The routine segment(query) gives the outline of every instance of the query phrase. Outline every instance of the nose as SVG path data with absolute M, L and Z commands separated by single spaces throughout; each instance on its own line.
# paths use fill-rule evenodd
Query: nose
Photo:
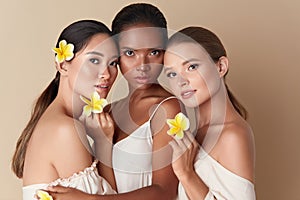
M 188 79 L 184 76 L 183 75 L 179 75 L 178 86 L 183 87 L 188 85 L 189 83 Z
M 100 71 L 98 75 L 98 78 L 101 79 L 109 79 L 110 77 L 110 72 L 108 67 L 104 68 L 106 69 Z
M 139 64 L 136 69 L 138 71 L 145 72 L 150 70 L 151 68 L 149 62 L 149 61 L 146 55 L 140 55 L 138 59 L 139 59 Z

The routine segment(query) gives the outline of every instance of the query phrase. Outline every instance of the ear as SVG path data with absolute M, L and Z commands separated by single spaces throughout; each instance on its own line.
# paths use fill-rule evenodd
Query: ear
M 68 65 L 65 61 L 61 63 L 57 62 L 55 62 L 56 68 L 60 73 L 61 76 L 67 76 L 68 74 Z
M 229 62 L 227 57 L 223 56 L 221 58 L 220 56 L 218 63 L 217 61 L 217 66 L 220 77 L 224 77 L 228 71 L 229 67 Z

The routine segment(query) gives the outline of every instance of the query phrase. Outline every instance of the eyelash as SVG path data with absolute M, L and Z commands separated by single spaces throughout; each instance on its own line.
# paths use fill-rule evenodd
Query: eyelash
M 170 72 L 165 75 L 169 78 L 174 78 L 177 74 L 174 72 Z
M 129 57 L 134 56 L 134 50 L 126 50 L 124 51 L 124 55 L 125 55 Z M 160 55 L 161 51 L 162 50 L 154 50 L 150 52 L 151 57 L 152 56 L 155 56 Z
M 117 67 L 118 63 L 118 61 L 114 61 L 110 63 L 109 66 Z
M 129 57 L 133 56 L 134 55 L 134 51 L 132 50 L 126 50 L 125 52 L 124 50 L 124 55 L 128 56 Z M 131 53 L 131 55 L 127 54 L 130 53 Z
M 190 64 L 187 68 L 188 71 L 192 71 L 198 69 L 199 65 L 200 64 Z M 170 72 L 165 75 L 169 78 L 174 78 L 177 74 L 174 72 Z
M 99 64 L 100 63 L 99 60 L 100 59 L 92 58 L 91 57 L 90 62 L 94 64 Z
M 200 66 L 197 64 L 190 64 L 187 69 L 189 70 L 187 71 L 191 71 L 196 69 Z M 193 69 L 189 69 L 192 67 L 195 67 Z
M 150 55 L 155 56 L 155 55 L 159 55 L 161 52 L 161 50 L 155 50 L 151 51 Z

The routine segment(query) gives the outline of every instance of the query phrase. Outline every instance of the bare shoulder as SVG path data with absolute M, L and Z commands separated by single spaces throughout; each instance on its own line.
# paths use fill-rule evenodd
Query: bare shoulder
M 57 171 L 60 177 L 67 177 L 71 175 L 75 172 L 79 171 L 90 165 L 92 160 L 91 156 L 88 151 L 88 148 L 84 144 L 83 136 L 85 136 L 85 130 L 82 124 L 77 120 L 73 118 L 66 116 L 58 116 L 57 118 L 48 120 L 44 120 L 42 125 L 39 129 L 39 135 L 36 139 L 39 141 L 41 141 L 40 146 L 41 151 L 45 152 L 49 157 L 52 164 Z
M 254 182 L 254 173 L 255 157 L 255 153 L 254 140 L 252 130 L 248 123 L 242 120 L 237 122 L 226 124 L 225 123 L 224 128 L 217 143 L 215 148 L 216 158 L 223 166 L 231 171 L 236 174 L 253 182 Z
M 169 128 L 166 122 L 168 118 L 169 119 L 174 118 L 177 113 L 181 112 L 181 106 L 180 101 L 176 98 L 171 98 L 167 99 L 164 99 L 163 101 L 157 109 L 151 121 L 151 126 L 154 137 L 154 140 L 156 144 L 160 144 L 164 147 L 172 138 L 167 133 L 167 132 Z
M 78 134 L 80 131 L 84 131 L 84 128 L 79 121 L 67 116 L 57 116 L 56 118 L 52 118 L 43 120 L 42 121 L 39 125 L 39 135 L 41 135 L 45 138 L 47 138 L 47 143 L 51 143 L 51 145 L 54 145 L 58 147 L 59 145 L 63 145 L 72 143 L 74 139 L 78 138 Z
M 175 97 L 170 96 L 162 100 L 163 101 L 159 107 L 158 108 L 158 112 L 164 112 L 168 118 L 172 117 L 173 119 L 177 113 L 181 112 L 183 107 L 181 102 L 180 101 L 180 100 Z

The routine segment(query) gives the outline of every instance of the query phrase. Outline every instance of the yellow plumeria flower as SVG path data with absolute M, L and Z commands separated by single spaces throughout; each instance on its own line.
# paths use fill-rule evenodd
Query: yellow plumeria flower
M 39 200 L 53 200 L 52 196 L 48 194 L 50 193 L 47 192 L 42 190 L 38 190 L 37 193 L 38 198 L 39 196 Z
M 53 50 L 56 54 L 56 61 L 60 63 L 61 63 L 66 60 L 67 61 L 71 60 L 74 56 L 74 52 L 73 54 L 74 49 L 74 45 L 70 43 L 68 45 L 66 41 L 67 40 L 63 40 L 59 42 L 59 48 L 53 48 Z
M 170 135 L 176 135 L 174 136 L 178 139 L 182 139 L 184 135 L 184 131 L 188 130 L 190 125 L 189 119 L 182 113 L 181 112 L 177 114 L 174 119 L 167 119 L 167 124 L 168 124 L 170 128 L 167 132 Z
M 83 107 L 83 111 L 86 116 L 88 116 L 92 113 L 100 113 L 102 112 L 104 107 L 108 104 L 107 100 L 103 98 L 100 98 L 99 94 L 95 91 L 96 92 L 93 92 L 91 96 L 91 100 L 88 99 L 80 95 L 80 99 L 88 105 L 86 105 Z

